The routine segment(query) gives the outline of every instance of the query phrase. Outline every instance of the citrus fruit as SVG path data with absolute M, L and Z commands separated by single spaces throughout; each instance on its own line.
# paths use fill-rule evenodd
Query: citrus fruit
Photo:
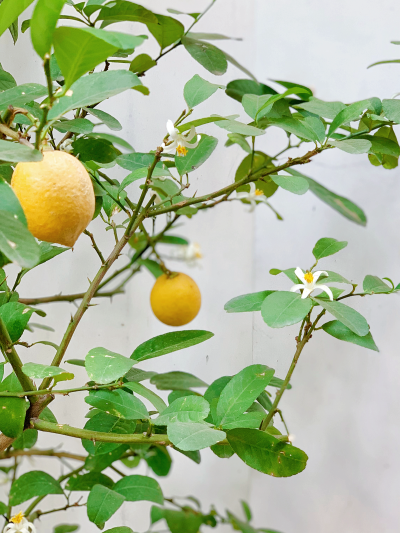
M 174 273 L 170 276 L 164 274 L 157 278 L 150 295 L 150 301 L 153 312 L 158 319 L 165 324 L 172 326 L 182 326 L 192 321 L 197 315 L 201 306 L 201 293 L 195 281 L 190 277 L 183 273 Z
M 92 182 L 85 168 L 80 161 L 70 154 L 62 151 L 44 151 L 42 161 L 18 163 L 12 177 L 11 185 L 20 202 L 28 222 L 28 227 L 31 233 L 40 240 L 72 247 L 80 235 L 92 219 L 95 207 L 95 199 Z

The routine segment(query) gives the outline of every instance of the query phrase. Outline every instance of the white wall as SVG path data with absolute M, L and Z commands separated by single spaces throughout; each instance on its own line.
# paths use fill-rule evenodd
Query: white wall
M 316 334 L 305 351 L 292 382 L 294 387 L 282 401 L 290 430 L 296 437 L 295 443 L 310 455 L 308 467 L 302 474 L 289 479 L 274 479 L 250 470 L 237 458 L 221 461 L 209 451 L 203 452 L 200 467 L 178 455 L 169 478 L 159 480 L 166 496 L 192 494 L 208 505 L 238 510 L 239 499 L 247 499 L 254 511 L 256 525 L 291 533 L 332 532 L 342 530 L 348 533 L 393 533 L 399 521 L 396 444 L 398 440 L 399 393 L 395 381 L 400 366 L 395 351 L 395 318 L 398 312 L 397 296 L 379 296 L 354 303 L 369 319 L 374 337 L 382 352 L 378 354 Z M 269 276 L 268 269 L 310 264 L 312 247 L 318 238 L 326 236 L 349 240 L 349 248 L 322 264 L 359 282 L 368 273 L 396 278 L 400 249 L 396 239 L 398 172 L 373 168 L 364 157 L 328 151 L 302 170 L 337 192 L 358 202 L 366 211 L 370 222 L 365 230 L 340 217 L 310 194 L 300 198 L 280 190 L 272 202 L 286 220 L 280 223 L 268 209 L 260 205 L 254 217 L 238 202 L 201 213 L 176 231 L 200 243 L 204 253 L 201 269 L 184 269 L 198 281 L 203 295 L 203 310 L 189 327 L 212 330 L 216 336 L 205 344 L 141 365 L 159 371 L 188 370 L 208 382 L 223 374 L 231 374 L 254 362 L 269 364 L 283 377 L 292 358 L 296 329 L 270 330 L 258 316 L 224 314 L 223 305 L 230 297 L 255 290 L 289 287 L 286 280 Z M 244 38 L 244 42 L 224 42 L 220 45 L 254 72 L 260 80 L 285 79 L 314 87 L 319 98 L 350 101 L 374 95 L 389 98 L 397 91 L 397 65 L 365 69 L 370 62 L 396 56 L 396 50 L 388 41 L 396 38 L 398 8 L 393 0 L 380 1 L 379 16 L 371 1 L 336 2 L 323 7 L 315 0 L 268 2 L 260 0 L 220 0 L 197 30 L 220 32 Z M 142 79 L 151 89 L 150 99 L 129 91 L 100 106 L 122 121 L 124 137 L 139 151 L 153 150 L 162 140 L 166 119 L 176 117 L 183 108 L 182 85 L 196 73 L 211 81 L 216 79 L 201 68 L 180 48 Z M 132 281 L 126 294 L 88 310 L 67 353 L 68 358 L 83 357 L 92 346 L 103 346 L 127 355 L 144 340 L 169 330 L 153 318 L 148 301 L 153 279 L 146 272 Z M 74 252 L 63 255 L 25 277 L 20 293 L 25 297 L 84 291 L 98 266 L 98 258 L 81 236 Z M 243 154 L 237 146 L 225 150 L 223 131 L 211 126 L 207 131 L 221 140 L 216 155 L 195 173 L 192 187 L 201 194 L 231 182 Z M 19 83 L 43 80 L 38 59 L 29 51 L 29 34 L 25 34 L 15 49 L 7 35 L 0 40 L 0 62 L 14 73 Z M 74 307 L 68 303 L 46 306 L 49 316 L 45 319 L 58 333 L 27 335 L 27 339 L 47 339 L 58 342 Z M 125 524 L 140 532 L 147 529 L 149 504 L 129 504 L 122 509 L 122 518 L 110 520 L 108 527 Z M 60 421 L 76 425 L 84 423 L 83 397 L 58 399 L 55 409 Z M 241 112 L 238 103 L 218 94 L 197 109 L 195 117 Z M 75 510 L 66 517 L 45 517 L 39 530 L 49 531 L 52 523 L 82 521 L 86 531 L 97 531 L 84 517 L 84 510 Z M 284 136 L 278 131 L 268 132 L 258 146 L 272 154 L 280 150 Z M 181 0 L 164 5 L 194 12 L 208 4 L 199 0 Z M 92 228 L 104 251 L 111 249 L 111 238 L 96 221 Z M 52 350 L 46 347 L 29 352 L 36 362 L 51 362 Z M 59 446 L 60 438 L 45 434 L 40 441 L 41 447 Z M 61 448 L 82 451 L 79 441 L 63 438 Z M 231 65 L 220 83 L 244 76 Z M 118 29 L 143 33 L 143 27 L 126 24 Z M 42 469 L 46 463 L 38 458 L 28 466 L 32 469 Z M 58 476 L 55 459 L 49 459 L 46 464 Z M 142 48 L 155 56 L 157 49 L 151 44 Z M 144 5 L 160 11 L 158 3 L 152 0 Z M 76 384 L 86 379 L 78 368 Z M 57 507 L 63 498 L 52 498 Z

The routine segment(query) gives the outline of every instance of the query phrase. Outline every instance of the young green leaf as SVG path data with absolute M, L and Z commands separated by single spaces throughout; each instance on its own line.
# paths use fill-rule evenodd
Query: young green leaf
M 183 451 L 193 451 L 203 449 L 211 446 L 225 439 L 226 435 L 224 432 L 210 428 L 208 424 L 204 423 L 192 423 L 174 422 L 168 426 L 167 434 L 172 443 L 178 448 Z
M 162 412 L 163 413 L 152 422 L 156 425 L 166 425 L 177 422 L 200 422 L 208 416 L 210 409 L 209 403 L 203 398 L 199 396 L 195 396 L 191 395 L 182 397 L 175 400 Z
M 0 6 L 0 35 L 2 35 L 16 20 L 34 0 L 3 0 Z
M 229 443 L 237 455 L 249 466 L 263 473 L 277 477 L 287 477 L 298 474 L 305 469 L 308 457 L 303 451 L 289 444 L 282 442 L 265 432 L 253 429 L 235 429 L 228 432 L 227 436 Z
M 120 389 L 114 391 L 106 390 L 91 391 L 89 395 L 85 398 L 85 402 L 112 415 L 128 419 L 146 419 L 150 417 L 145 406 L 140 400 L 131 394 Z
M 32 44 L 35 50 L 41 58 L 50 53 L 52 44 L 53 36 L 58 20 L 66 0 L 38 0 L 33 13 L 30 23 Z
M 58 131 L 63 133 L 70 132 L 80 134 L 87 134 L 92 132 L 94 125 L 91 121 L 83 118 L 78 118 L 70 120 L 65 120 L 58 122 L 54 123 L 53 127 Z
M 113 515 L 121 506 L 125 499 L 125 497 L 118 493 L 103 485 L 94 485 L 88 496 L 87 505 L 87 513 L 89 520 L 97 525 L 101 529 L 103 529 L 106 521 L 110 519 Z
M 121 355 L 100 347 L 91 349 L 85 357 L 85 366 L 90 380 L 92 380 L 100 384 L 105 384 L 113 382 L 128 372 L 134 363 L 132 360 Z
M 215 75 L 223 75 L 227 69 L 227 60 L 225 55 L 221 50 L 207 42 L 197 40 L 186 37 L 182 37 L 182 43 L 189 54 L 208 71 Z
M 34 429 L 25 429 L 21 434 L 13 443 L 12 445 L 15 450 L 19 450 L 30 449 L 36 444 L 38 437 L 38 431 Z
M 63 491 L 58 481 L 44 471 L 31 471 L 22 475 L 17 479 L 13 483 L 10 490 L 10 505 L 15 506 L 20 504 L 34 497 L 52 494 L 63 494 Z
M 150 382 L 156 386 L 160 390 L 182 390 L 194 388 L 207 387 L 208 385 L 203 381 L 191 374 L 183 372 L 175 371 L 156 375 L 151 378 Z
M 36 99 L 46 95 L 48 90 L 44 86 L 39 84 L 29 83 L 10 88 L 0 93 L 0 109 L 5 109 L 10 105 L 17 106 L 21 106 Z M 0 9 L 1 7 L 4 3 L 0 5 Z M 22 148 L 25 145 L 21 145 Z
M 320 305 L 351 330 L 354 334 L 361 336 L 367 335 L 369 331 L 369 326 L 365 318 L 359 313 L 353 309 L 339 302 L 333 301 L 327 301 L 317 298 L 311 298 Z
M 328 138 L 342 125 L 356 120 L 360 117 L 364 110 L 373 107 L 374 102 L 369 99 L 356 102 L 348 106 L 337 114 L 330 125 L 328 133 Z
M 132 475 L 130 476 L 126 476 L 117 482 L 114 487 L 114 491 L 124 496 L 127 501 L 149 501 L 160 504 L 164 504 L 164 497 L 159 483 L 154 479 L 147 476 L 137 475 Z
M 159 413 L 161 413 L 165 410 L 167 406 L 163 400 L 156 394 L 151 390 L 145 387 L 140 383 L 133 381 L 129 381 L 131 382 L 126 383 L 125 387 L 131 390 L 135 393 L 145 398 L 152 403 L 152 405 L 156 408 Z
M 248 409 L 267 386 L 275 372 L 275 370 L 264 365 L 257 364 L 246 367 L 232 378 L 222 391 L 217 406 L 217 416 L 216 425 L 223 425 L 236 419 Z
M 157 23 L 147 23 L 147 26 L 150 32 L 155 38 L 160 46 L 162 50 L 169 46 L 173 44 L 181 38 L 184 33 L 185 29 L 183 25 L 177 20 L 171 17 L 166 16 L 157 14 Z
M 261 311 L 262 304 L 266 297 L 276 291 L 259 291 L 261 292 L 247 294 L 235 297 L 227 302 L 224 307 L 225 311 L 229 313 L 244 312 L 248 312 Z
M 265 299 L 261 308 L 261 313 L 264 320 L 271 328 L 279 328 L 295 324 L 301 321 L 309 312 L 312 306 L 312 302 L 310 298 L 302 299 L 300 294 L 286 291 L 279 291 L 272 294 Z
M 335 254 L 346 247 L 348 243 L 347 241 L 338 241 L 332 238 L 321 238 L 316 244 L 312 252 L 315 258 L 315 259 L 319 260 L 325 257 Z
M 369 152 L 373 144 L 369 140 L 363 139 L 343 139 L 345 140 L 335 141 L 330 140 L 329 144 L 338 148 L 348 153 L 353 154 L 363 154 Z
M 103 7 L 98 16 L 98 20 L 102 20 L 104 21 L 102 26 L 108 25 L 114 23 L 127 21 L 134 22 L 140 22 L 145 24 L 152 23 L 157 24 L 158 21 L 157 16 L 147 9 L 139 5 L 132 2 L 123 0 L 110 7 L 107 6 Z
M 367 335 L 361 336 L 356 334 L 341 322 L 337 320 L 334 320 L 323 324 L 322 328 L 325 332 L 334 337 L 340 340 L 352 343 L 378 352 L 379 350 L 374 341 L 372 336 L 369 331 Z
M 237 101 L 242 102 L 243 97 L 248 94 L 259 95 L 275 95 L 278 93 L 274 89 L 266 85 L 253 80 L 245 79 L 240 79 L 229 82 L 226 89 L 226 94 Z
M 114 117 L 108 113 L 105 112 L 99 109 L 86 107 L 88 108 L 84 108 L 85 111 L 94 116 L 98 119 L 109 128 L 112 130 L 118 131 L 122 129 L 120 122 Z
M 376 276 L 368 275 L 364 278 L 363 285 L 363 289 L 365 293 L 372 294 L 379 294 L 388 293 L 392 291 L 392 287 L 388 286 L 383 280 Z
M 9 334 L 12 341 L 15 342 L 21 337 L 34 311 L 42 316 L 46 316 L 42 311 L 29 307 L 17 301 L 12 301 L 0 306 L 0 316 L 6 326 Z
M 232 420 L 226 422 L 222 424 L 222 430 L 226 431 L 238 428 L 249 428 L 258 429 L 262 421 L 265 416 L 265 411 L 253 411 L 255 412 L 250 412 L 242 414 L 236 418 Z
M 175 159 L 176 168 L 181 176 L 196 170 L 209 158 L 215 149 L 219 141 L 214 137 L 202 134 L 201 139 L 197 147 L 193 149 L 189 149 L 186 156 L 176 156 Z
M 28 162 L 41 161 L 43 157 L 42 153 L 39 151 L 24 145 L 8 141 L 0 140 L 0 160 L 10 162 Z
M 131 355 L 131 359 L 139 362 L 190 347 L 205 341 L 214 336 L 214 334 L 210 332 L 201 330 L 184 330 L 186 331 L 172 332 L 157 336 L 143 343 L 137 347 Z
M 293 106 L 296 108 L 304 109 L 305 110 L 316 115 L 329 119 L 334 119 L 342 110 L 346 108 L 345 104 L 337 101 L 333 102 L 326 102 L 314 97 L 310 97 L 309 101 Z
M 185 100 L 189 107 L 192 108 L 206 100 L 216 92 L 219 88 L 223 90 L 224 86 L 210 83 L 202 78 L 196 74 L 185 84 L 184 91 L 184 96 Z

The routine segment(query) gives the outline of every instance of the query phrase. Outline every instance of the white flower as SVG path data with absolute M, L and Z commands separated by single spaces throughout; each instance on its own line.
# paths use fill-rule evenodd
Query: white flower
M 251 205 L 249 212 L 251 212 L 255 209 L 257 202 L 262 202 L 267 203 L 267 198 L 261 190 L 257 189 L 253 181 L 250 185 L 250 192 L 240 192 L 236 194 L 236 199 L 240 200 L 244 200 L 250 203 Z
M 178 156 L 184 156 L 188 153 L 188 149 L 192 149 L 197 147 L 201 137 L 200 135 L 197 135 L 197 139 L 194 143 L 190 143 L 196 135 L 196 130 L 193 125 L 186 134 L 180 133 L 171 120 L 168 120 L 167 125 L 167 130 L 169 134 L 170 138 L 172 142 L 167 145 L 163 142 L 162 146 L 164 153 L 173 153 L 175 150 Z
M 301 298 L 303 299 L 310 295 L 314 290 L 319 289 L 327 293 L 330 299 L 333 300 L 333 295 L 331 290 L 328 286 L 321 284 L 316 283 L 322 274 L 328 276 L 328 273 L 324 271 L 317 271 L 313 273 L 309 272 L 304 273 L 298 266 L 295 271 L 296 276 L 302 281 L 302 284 L 297 284 L 293 286 L 290 290 L 292 292 L 301 289 L 303 290 Z
M 73 144 L 73 140 L 71 139 L 66 139 L 60 146 L 60 150 L 70 153 L 73 151 L 72 144 Z
M 34 525 L 27 520 L 24 516 L 23 512 L 19 512 L 18 514 L 14 516 L 10 519 L 10 523 L 6 525 L 4 529 L 4 533 L 36 533 L 36 529 Z
M 177 260 L 182 260 L 186 262 L 190 266 L 198 266 L 198 260 L 202 258 L 201 249 L 199 243 L 192 242 L 186 245 L 178 245 L 173 248 L 171 254 L 170 259 Z

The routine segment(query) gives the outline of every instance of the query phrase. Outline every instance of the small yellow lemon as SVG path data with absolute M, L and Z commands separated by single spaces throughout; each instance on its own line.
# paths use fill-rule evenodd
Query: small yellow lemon
M 192 278 L 183 273 L 175 273 L 171 276 L 164 274 L 158 277 L 151 292 L 150 301 L 153 312 L 158 319 L 165 324 L 172 326 L 182 326 L 187 324 L 193 320 L 197 315 L 201 306 L 201 294 L 199 288 Z
M 28 222 L 28 228 L 35 237 L 41 240 L 72 247 L 92 219 L 95 207 L 95 199 L 92 182 L 85 168 L 80 161 L 70 154 L 62 151 L 44 151 L 43 160 L 39 162 L 18 163 L 12 177 L 11 185 L 20 202 Z

